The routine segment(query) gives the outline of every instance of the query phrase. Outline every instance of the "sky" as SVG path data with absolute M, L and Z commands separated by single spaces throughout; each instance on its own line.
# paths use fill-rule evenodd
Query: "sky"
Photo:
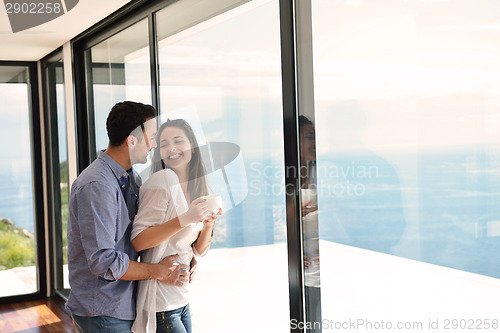
M 420 149 L 440 145 L 500 143 L 496 130 L 500 124 L 499 102 L 500 80 L 500 46 L 497 42 L 500 36 L 500 22 L 496 14 L 500 8 L 500 3 L 493 0 L 467 1 L 425 0 L 364 0 L 317 0 L 312 2 L 312 37 L 313 41 L 314 93 L 319 150 L 326 152 L 344 147 L 369 146 L 375 149 Z M 222 118 L 224 105 L 229 96 L 236 96 L 239 100 L 254 99 L 281 101 L 281 76 L 277 2 L 271 2 L 236 15 L 230 11 L 221 17 L 209 20 L 178 35 L 160 40 L 159 54 L 162 107 L 171 110 L 195 105 L 200 111 L 200 118 L 209 121 Z M 127 99 L 143 99 L 149 94 L 149 87 L 140 88 L 140 83 L 147 76 L 149 57 L 147 47 L 125 56 L 128 88 L 126 94 Z M 350 135 L 344 122 L 363 124 L 356 136 Z M 245 125 L 258 127 L 261 120 L 255 117 L 245 120 Z M 351 102 L 352 109 L 339 110 L 339 105 L 347 106 Z M 243 141 L 252 140 L 243 133 Z M 272 108 L 277 114 L 282 111 L 278 108 Z M 160 30 L 164 29 L 160 19 Z
M 342 130 L 347 111 L 339 109 L 339 103 L 347 100 L 358 109 L 349 121 L 354 122 L 356 117 L 362 117 L 364 130 L 360 138 L 350 138 L 375 149 L 387 147 L 422 148 L 470 143 L 500 143 L 497 131 L 500 125 L 499 99 L 500 83 L 500 45 L 496 42 L 500 37 L 499 2 L 490 0 L 471 1 L 411 1 L 395 0 L 373 1 L 323 1 L 313 1 L 314 88 L 318 123 L 335 123 L 340 119 L 340 125 L 332 125 L 338 132 L 333 138 L 345 142 L 349 134 Z M 318 142 L 332 142 L 330 132 L 318 130 Z
M 463 0 L 379 0 L 375 1 L 349 0 L 314 0 L 312 4 L 312 26 L 314 91 L 318 152 L 327 153 L 333 150 L 367 146 L 375 150 L 394 149 L 413 149 L 464 144 L 499 144 L 500 140 L 497 130 L 500 126 L 500 60 L 500 21 L 497 14 L 500 10 L 500 2 L 493 0 L 479 0 L 473 3 Z M 265 146 L 265 138 L 256 137 L 252 131 L 240 131 L 240 127 L 260 129 L 266 116 L 279 120 L 281 116 L 281 74 L 277 1 L 257 1 L 191 28 L 176 36 L 159 40 L 160 82 L 161 105 L 163 112 L 195 107 L 202 122 L 222 121 L 231 124 L 224 134 L 230 138 L 236 138 L 257 150 Z M 108 111 L 115 102 L 126 99 L 151 103 L 150 88 L 144 84 L 149 78 L 149 50 L 141 48 L 124 56 L 127 85 L 124 92 L 120 85 L 112 88 L 96 87 L 96 133 L 99 149 L 107 143 L 104 122 Z M 14 165 L 21 155 L 25 162 L 29 155 L 28 137 L 26 100 L 27 92 L 24 85 L 1 85 L 0 98 L 5 102 L 0 110 L 0 117 L 5 128 L 2 132 L 3 142 L 17 142 L 2 147 L 3 165 Z M 237 100 L 240 120 L 223 118 L 231 100 Z M 273 130 L 273 137 L 278 138 L 283 132 Z M 213 138 L 222 138 L 219 131 Z M 159 20 L 160 31 L 165 29 Z M 231 130 L 240 132 L 237 136 Z
M 498 15 L 500 2 L 492 0 L 467 1 L 393 0 L 314 0 L 312 4 L 312 25 L 314 92 L 318 152 L 326 154 L 337 149 L 369 148 L 380 151 L 388 149 L 421 149 L 430 147 L 469 144 L 500 144 L 497 130 L 500 126 L 500 60 L 500 22 Z M 178 35 L 159 40 L 160 82 L 160 102 L 163 113 L 189 108 L 196 109 L 202 123 L 218 122 L 227 123 L 223 131 L 207 131 L 211 139 L 231 139 L 253 151 L 267 147 L 274 151 L 280 148 L 282 129 L 271 130 L 272 143 L 267 137 L 245 129 L 263 129 L 267 117 L 273 124 L 281 119 L 281 76 L 278 8 L 276 1 L 256 1 L 189 29 Z M 150 103 L 149 72 L 149 50 L 142 47 L 123 56 L 127 86 L 95 87 L 97 149 L 106 148 L 105 119 L 112 105 L 119 100 L 127 99 Z M 0 110 L 0 117 L 5 128 L 2 132 L 3 142 L 17 142 L 2 146 L 3 166 L 27 162 L 29 152 L 26 101 L 27 92 L 25 85 L 1 85 L 0 98 L 5 102 Z M 162 31 L 173 28 L 160 20 L 158 28 Z
M 12 173 L 13 177 L 30 169 L 30 139 L 30 121 L 27 101 L 28 99 L 28 91 L 27 84 L 23 83 L 10 84 L 0 83 L 0 99 L 2 105 L 0 108 L 0 140 L 1 144 L 0 169 L 4 173 L 7 169 Z

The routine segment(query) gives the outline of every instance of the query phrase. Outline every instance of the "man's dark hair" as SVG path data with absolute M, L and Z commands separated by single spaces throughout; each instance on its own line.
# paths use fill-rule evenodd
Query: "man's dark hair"
M 299 118 L 299 130 L 303 128 L 304 126 L 309 125 L 313 125 L 313 123 L 310 119 L 303 115 L 299 115 L 298 120 Z
M 106 127 L 110 146 L 118 146 L 122 144 L 129 135 L 134 135 L 133 131 L 139 128 L 143 128 L 143 124 L 148 120 L 157 116 L 157 111 L 153 106 L 131 101 L 123 101 L 125 102 L 120 102 L 114 105 L 109 114 L 106 123 Z M 137 135 L 137 139 L 140 141 L 144 137 L 141 135 Z

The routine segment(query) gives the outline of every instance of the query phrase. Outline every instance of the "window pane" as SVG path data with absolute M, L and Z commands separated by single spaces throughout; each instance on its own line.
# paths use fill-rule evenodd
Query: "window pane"
M 208 10 L 202 10 L 202 1 L 183 1 L 168 7 L 157 14 L 159 45 L 161 122 L 169 118 L 185 118 L 195 130 L 199 144 L 227 142 L 236 144 L 241 149 L 235 160 L 219 169 L 215 160 L 207 161 L 206 165 L 216 164 L 208 178 L 210 190 L 223 195 L 225 214 L 216 222 L 213 243 L 207 256 L 199 261 L 197 278 L 193 281 L 190 304 L 195 332 L 235 332 L 255 332 L 254 317 L 257 309 L 258 326 L 269 332 L 289 332 L 288 280 L 285 214 L 285 198 L 283 188 L 284 169 L 281 94 L 281 75 L 278 1 L 253 1 L 231 10 L 231 1 L 212 1 Z M 174 24 L 172 20 L 185 12 L 185 19 Z M 219 316 L 224 308 L 224 320 L 213 320 Z M 212 154 L 218 154 L 217 146 L 211 146 Z
M 59 150 L 60 192 L 61 206 L 60 211 L 62 226 L 61 230 L 62 232 L 63 268 L 64 278 L 62 287 L 66 290 L 70 288 L 67 276 L 67 224 L 69 204 L 69 171 L 68 160 L 67 137 L 66 109 L 65 105 L 63 72 L 62 61 L 59 61 L 59 65 L 56 69 L 57 80 L 56 89 L 57 110 L 58 136 Z
M 28 67 L 18 67 L 0 66 L 0 96 L 3 106 L 0 110 L 0 122 L 2 126 L 0 133 L 2 163 L 0 163 L 0 195 L 2 199 L 0 203 L 0 282 L 0 296 L 9 296 L 36 292 L 38 290 L 36 258 L 34 211 L 30 131 L 31 117 L 30 92 Z
M 96 147 L 96 151 L 107 147 L 108 141 L 105 124 L 108 115 L 113 105 L 119 102 L 127 100 L 151 104 L 151 84 L 148 27 L 147 19 L 144 19 L 98 44 L 86 51 L 91 53 L 91 63 L 87 66 L 92 68 L 92 88 Z
M 50 129 L 52 153 L 51 171 L 54 184 L 52 189 L 54 198 L 51 201 L 52 217 L 52 223 L 55 223 L 56 271 L 56 287 L 58 290 L 65 289 L 69 289 L 67 266 L 67 231 L 68 205 L 69 194 L 68 177 L 69 173 L 68 164 L 67 133 L 66 112 L 64 90 L 64 77 L 63 64 L 62 59 L 49 64 L 46 69 L 47 83 L 47 121 L 50 121 Z
M 340 1 L 314 0 L 313 5 L 314 78 L 317 146 L 317 166 L 323 318 L 387 320 L 421 320 L 426 329 L 430 318 L 495 318 L 490 300 L 500 296 L 500 271 L 498 263 L 500 207 L 498 203 L 500 140 L 499 88 L 500 50 L 498 43 L 499 5 L 497 1 Z

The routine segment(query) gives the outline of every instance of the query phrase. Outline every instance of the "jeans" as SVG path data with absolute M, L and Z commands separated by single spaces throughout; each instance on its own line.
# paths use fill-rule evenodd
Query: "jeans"
M 74 324 L 78 333 L 114 333 L 131 332 L 131 328 L 134 320 L 124 320 L 112 317 L 106 316 L 84 317 L 79 316 L 72 314 Z
M 169 311 L 159 312 L 156 313 L 157 323 L 157 333 L 192 333 L 191 318 L 189 307 L 189 304 L 181 308 Z

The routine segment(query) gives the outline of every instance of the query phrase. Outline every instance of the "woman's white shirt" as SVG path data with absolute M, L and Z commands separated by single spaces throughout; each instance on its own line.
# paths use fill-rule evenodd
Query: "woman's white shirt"
M 188 205 L 176 174 L 171 169 L 164 169 L 153 174 L 140 188 L 139 201 L 139 210 L 134 220 L 131 239 L 133 239 L 145 229 L 168 221 L 188 211 Z M 188 305 L 189 283 L 182 287 L 166 285 L 154 279 L 139 281 L 137 295 L 137 313 L 132 332 L 156 332 L 156 312 L 172 310 Z M 141 262 L 157 263 L 167 256 L 179 253 L 188 266 L 193 254 L 192 243 L 196 240 L 204 223 L 198 223 L 190 225 L 157 246 L 141 252 Z

